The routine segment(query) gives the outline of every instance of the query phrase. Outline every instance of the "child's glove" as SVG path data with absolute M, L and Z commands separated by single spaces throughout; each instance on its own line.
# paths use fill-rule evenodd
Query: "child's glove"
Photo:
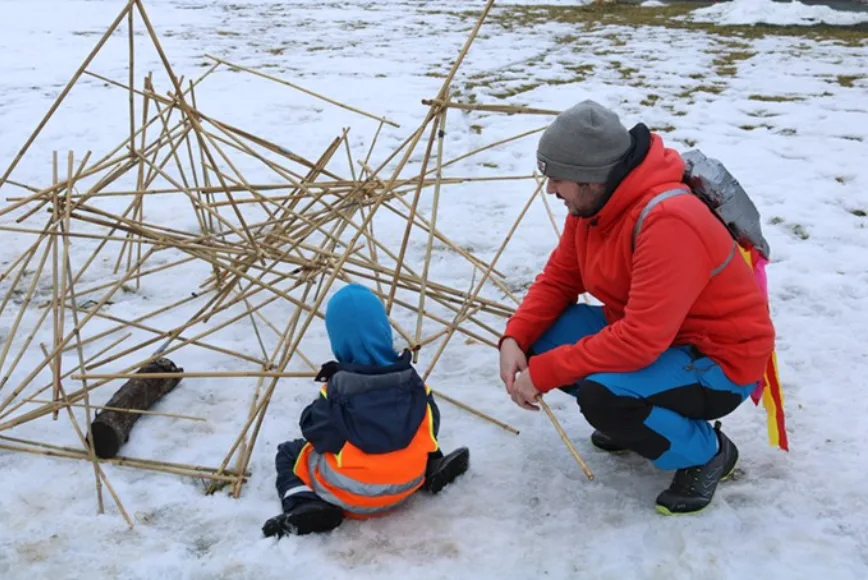
M 331 361 L 322 365 L 321 369 L 315 378 L 315 382 L 327 382 L 338 370 L 339 363 L 336 361 Z

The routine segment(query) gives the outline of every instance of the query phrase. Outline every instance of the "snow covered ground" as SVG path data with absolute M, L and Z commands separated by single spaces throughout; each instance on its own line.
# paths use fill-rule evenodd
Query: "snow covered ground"
M 726 164 L 757 202 L 774 255 L 769 276 L 792 451 L 783 453 L 766 445 L 765 412 L 748 402 L 723 424 L 742 452 L 739 477 L 720 486 L 714 505 L 697 517 L 663 518 L 652 509 L 655 496 L 670 480 L 636 457 L 609 457 L 593 451 L 575 402 L 560 393 L 548 397 L 551 407 L 597 477 L 588 483 L 543 413 L 526 413 L 511 403 L 499 383 L 495 350 L 456 336 L 431 377 L 431 385 L 522 430 L 518 437 L 442 401 L 444 448 L 467 444 L 473 454 L 469 474 L 435 498 L 419 496 L 388 519 L 344 525 L 329 536 L 264 540 L 259 527 L 280 509 L 274 490 L 273 459 L 276 444 L 295 436 L 298 415 L 314 391 L 303 381 L 281 381 L 260 434 L 241 499 L 204 495 L 199 480 L 105 465 L 105 472 L 137 525 L 130 531 L 106 493 L 106 515 L 97 517 L 92 467 L 85 462 L 0 451 L 0 578 L 297 578 L 707 578 L 856 579 L 868 577 L 868 486 L 864 484 L 868 356 L 863 341 L 868 322 L 868 39 L 845 42 L 775 35 L 738 37 L 675 28 L 584 25 L 559 21 L 550 11 L 512 13 L 507 7 L 494 10 L 455 79 L 456 101 L 517 104 L 559 110 L 590 97 L 615 108 L 627 125 L 645 121 L 678 149 L 697 147 Z M 419 125 L 427 109 L 420 100 L 434 97 L 484 3 L 449 0 L 434 3 L 367 1 L 151 0 L 145 5 L 172 64 L 188 81 L 207 69 L 206 53 L 273 74 L 401 124 L 384 128 L 372 158 L 376 165 Z M 124 3 L 92 0 L 1 0 L 0 10 L 0 171 L 5 168 Z M 348 126 L 354 158 L 365 156 L 377 122 L 252 75 L 219 69 L 196 90 L 199 109 L 314 160 Z M 245 419 L 256 379 L 186 380 L 158 406 L 161 411 L 206 417 L 207 423 L 151 417 L 142 418 L 123 454 L 217 467 Z M 126 93 L 85 76 L 16 170 L 13 180 L 44 187 L 51 178 L 51 152 L 82 154 L 105 155 L 129 132 Z M 444 187 L 438 224 L 455 243 L 489 261 L 534 188 L 532 180 Z M 513 289 L 531 282 L 556 240 L 545 206 L 536 201 L 497 265 Z M 542 126 L 550 117 L 450 111 L 447 121 L 447 158 Z M 187 269 L 145 279 L 141 291 L 120 295 L 108 311 L 128 319 L 190 294 L 208 274 L 208 267 L 195 263 Z M 534 170 L 535 135 L 451 165 L 446 176 L 528 175 Z M 185 198 L 168 196 L 146 203 L 146 220 L 191 232 L 198 226 Z M 64 414 L 3 434 L 80 447 Z M 124 83 L 128 77 L 126 33 L 114 35 L 89 69 Z M 464 260 L 444 248 L 432 263 L 431 278 L 461 289 L 471 284 Z M 181 350 L 175 361 L 189 370 L 250 368 L 212 352 Z M 138 22 L 136 80 L 152 69 L 159 93 L 170 90 Z M 241 321 L 218 344 L 255 356 L 260 350 L 250 325 Z M 4 271 L 34 238 L 0 231 L 0 265 Z M 315 321 L 304 352 L 317 363 L 330 357 L 322 330 Z M 394 249 L 404 232 L 391 221 L 377 232 Z M 32 347 L 15 376 L 21 378 L 42 356 Z M 416 264 L 425 250 L 425 236 L 417 236 L 408 250 Z M 94 266 L 91 283 L 110 276 L 113 262 Z M 87 256 L 84 242 L 73 241 L 72 260 L 80 264 Z M 10 332 L 15 309 L 0 317 L 0 337 Z M 406 173 L 419 168 L 427 133 Z M 427 189 L 420 206 L 429 216 L 432 190 Z M 157 318 L 152 324 L 168 329 L 180 321 Z M 112 393 L 96 391 L 93 402 L 105 402 Z M 23 192 L 4 186 L 3 199 Z M 422 350 L 421 370 L 434 353 Z M 20 212 L 0 218 L 11 226 Z

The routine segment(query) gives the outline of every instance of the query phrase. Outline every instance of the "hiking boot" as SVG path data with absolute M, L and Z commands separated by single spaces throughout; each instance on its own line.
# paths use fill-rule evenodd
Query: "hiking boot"
M 444 456 L 441 452 L 430 455 L 426 469 L 425 481 L 422 486 L 423 490 L 432 494 L 436 494 L 462 474 L 466 472 L 469 466 L 469 459 L 470 453 L 468 448 L 461 447 Z
M 610 437 L 604 433 L 596 429 L 591 436 L 591 441 L 594 446 L 604 451 L 615 454 L 622 454 L 629 451 L 627 448 L 618 444 Z
M 710 460 L 705 465 L 677 470 L 669 488 L 660 493 L 656 501 L 658 511 L 665 515 L 673 515 L 699 512 L 710 504 L 719 482 L 729 477 L 734 470 L 738 459 L 738 450 L 734 443 L 724 434 L 720 430 L 720 422 L 716 422 L 714 429 L 717 435 L 719 443 L 719 449 L 716 455 Z
M 262 531 L 266 538 L 274 536 L 281 537 L 292 534 L 297 535 L 326 532 L 333 530 L 341 524 L 344 517 L 342 508 L 318 499 L 301 502 L 287 512 L 267 520 L 263 526 Z

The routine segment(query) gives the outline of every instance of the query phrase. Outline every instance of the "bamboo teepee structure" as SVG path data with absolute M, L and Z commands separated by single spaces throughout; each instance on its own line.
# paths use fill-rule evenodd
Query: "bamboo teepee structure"
M 0 209 L 0 230 L 28 237 L 27 249 L 0 274 L 0 320 L 11 320 L 10 330 L 0 346 L 0 449 L 90 461 L 94 467 L 100 513 L 104 509 L 102 489 L 107 488 L 122 515 L 133 524 L 101 467 L 105 462 L 203 479 L 211 483 L 210 492 L 228 484 L 236 498 L 249 475 L 248 465 L 277 384 L 313 379 L 319 366 L 305 354 L 302 344 L 332 291 L 345 282 L 365 283 L 384 300 L 395 332 L 417 357 L 423 348 L 433 353 L 423 376 L 427 380 L 454 334 L 496 348 L 498 324 L 512 313 L 518 300 L 495 266 L 527 211 L 541 192 L 544 181 L 534 175 L 482 179 L 527 179 L 531 195 L 489 263 L 451 241 L 437 226 L 442 189 L 471 178 L 444 178 L 443 169 L 482 151 L 542 131 L 543 127 L 447 160 L 443 138 L 450 108 L 553 116 L 558 111 L 453 103 L 449 88 L 495 0 L 488 1 L 435 97 L 422 102 L 428 109 L 418 127 L 378 166 L 370 160 L 381 128 L 398 124 L 276 77 L 211 56 L 211 65 L 200 78 L 186 82 L 175 73 L 141 0 L 130 0 L 109 26 L 0 179 L 0 190 L 10 202 Z M 148 363 L 183 350 L 187 371 L 170 375 L 186 379 L 255 381 L 238 436 L 212 467 L 125 456 L 99 460 L 87 443 L 96 394 L 111 391 Z M 318 158 L 311 161 L 267 139 L 231 125 L 197 108 L 197 95 L 206 79 L 220 67 L 264 77 L 379 123 L 364 159 L 353 159 L 347 129 L 335 136 Z M 54 154 L 51 182 L 40 187 L 12 180 L 13 171 L 79 80 L 87 75 L 129 93 L 129 136 L 97 160 L 89 150 L 82 156 Z M 130 31 L 129 80 L 125 84 L 88 69 L 94 58 L 125 21 Z M 136 87 L 133 44 L 134 27 L 143 25 L 170 82 L 168 93 L 160 94 L 150 74 Z M 460 256 L 473 274 L 471 288 L 459 289 L 439 282 L 430 274 L 435 245 Z M 149 218 L 145 208 L 169 197 L 181 198 L 198 226 L 194 232 Z M 135 316 L 142 304 L 120 316 L 111 305 L 148 287 L 178 284 L 196 289 L 169 301 L 160 292 L 150 296 L 150 309 Z M 34 439 L 35 425 L 64 420 L 65 415 L 81 446 L 77 447 Z M 385 214 L 401 224 L 400 244 L 387 244 L 375 232 L 374 219 Z M 255 348 L 242 352 L 226 347 L 218 337 L 242 324 Z M 420 264 L 412 265 L 407 253 L 414 233 L 424 236 L 425 252 Z M 516 434 L 518 430 L 439 392 L 440 397 Z M 182 421 L 203 421 L 191 407 L 182 414 L 136 411 Z M 421 171 L 408 177 L 404 169 L 424 140 Z M 427 217 L 419 207 L 423 190 L 433 190 L 433 203 Z M 195 365 L 200 357 L 230 371 Z M 344 154 L 351 173 L 334 167 Z M 18 198 L 7 192 L 17 186 Z

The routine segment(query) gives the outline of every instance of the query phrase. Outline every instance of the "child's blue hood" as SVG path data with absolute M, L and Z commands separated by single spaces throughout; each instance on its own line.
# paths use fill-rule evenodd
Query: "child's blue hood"
M 384 366 L 394 364 L 399 358 L 394 349 L 392 330 L 383 304 L 369 289 L 358 284 L 350 284 L 338 291 L 330 300 L 327 306 L 325 316 L 326 326 L 333 353 L 338 362 L 372 366 Z

